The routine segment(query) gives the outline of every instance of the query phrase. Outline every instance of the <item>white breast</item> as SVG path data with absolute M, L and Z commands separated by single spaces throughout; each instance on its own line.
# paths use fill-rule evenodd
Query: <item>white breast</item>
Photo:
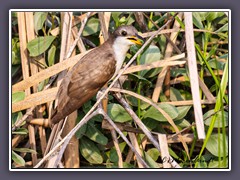
M 126 56 L 126 54 L 130 47 L 130 45 L 133 45 L 124 37 L 119 37 L 114 41 L 113 46 L 114 54 L 116 62 L 116 68 L 114 76 L 118 73 L 121 68 Z

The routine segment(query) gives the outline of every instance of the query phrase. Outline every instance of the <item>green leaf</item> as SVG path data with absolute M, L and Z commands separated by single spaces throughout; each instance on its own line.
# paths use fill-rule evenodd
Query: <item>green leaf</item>
M 108 138 L 102 134 L 102 132 L 97 129 L 92 123 L 88 123 L 87 125 L 86 136 L 91 139 L 91 140 L 100 144 L 105 145 L 108 143 Z
M 191 106 L 179 106 L 178 108 L 177 106 L 178 113 L 178 117 L 174 120 L 180 120 L 184 118 L 187 114 L 188 112 L 191 108 Z
M 228 31 L 228 23 L 225 24 L 220 28 L 216 31 L 214 32 L 217 33 L 227 31 Z
M 111 162 L 118 162 L 118 158 L 119 159 L 117 154 L 116 149 L 114 146 L 113 149 L 112 147 L 109 154 L 109 158 Z M 123 152 L 123 151 L 126 146 L 126 142 L 123 142 L 119 144 L 120 151 Z
M 159 157 L 160 155 L 160 152 L 157 150 L 159 149 L 153 148 L 152 148 L 148 150 L 147 153 L 155 162 Z
M 224 12 L 208 12 L 208 14 L 206 18 L 206 20 L 210 21 L 210 22 L 216 19 L 217 18 L 218 18 L 224 15 Z
M 217 157 L 222 157 L 224 156 L 223 149 L 223 139 L 222 134 L 212 134 L 209 138 L 209 139 L 206 145 L 206 149 L 212 154 Z M 226 138 L 225 141 L 226 147 L 225 145 L 226 149 L 226 153 L 228 154 L 228 138 Z M 219 143 L 220 141 L 220 145 Z
M 52 42 L 53 42 L 56 37 L 52 36 L 40 36 L 42 37 L 38 37 L 34 39 L 27 44 L 27 47 L 30 53 L 30 56 L 34 57 L 39 55 L 46 51 L 50 46 Z
M 153 63 L 151 62 L 159 61 L 161 59 L 161 55 L 160 51 L 158 47 L 154 45 L 150 45 L 146 51 L 144 52 L 140 58 L 140 63 L 141 65 L 148 64 Z M 152 77 L 159 73 L 161 69 L 162 68 L 154 68 L 156 69 L 148 70 L 144 70 L 140 72 L 140 74 L 141 76 Z
M 55 60 L 56 46 L 52 45 L 48 52 L 48 65 L 51 66 L 53 65 Z
M 12 125 L 19 119 L 23 117 L 21 116 L 23 116 L 21 111 L 13 113 L 12 114 Z
M 224 161 L 220 161 L 220 162 L 216 160 L 211 160 L 208 165 L 208 168 L 216 168 L 214 169 L 219 168 L 228 168 L 228 159 L 225 166 L 224 164 Z
M 95 18 L 91 18 L 87 23 L 85 27 L 84 28 L 83 32 L 82 33 L 83 36 L 88 36 L 96 33 L 100 31 L 100 24 L 99 19 Z
M 108 114 L 113 121 L 115 122 L 119 122 L 121 123 L 126 122 L 132 120 L 131 116 L 128 114 L 122 106 L 118 104 L 112 103 L 113 104 L 109 104 L 107 110 L 108 108 Z
M 197 160 L 197 164 L 196 168 L 207 168 L 207 164 L 205 158 L 203 156 L 199 159 L 201 160 Z
M 180 101 L 184 100 L 184 99 L 181 94 L 179 90 L 172 87 L 170 87 L 170 100 L 173 101 Z
M 200 29 L 204 29 L 202 22 L 202 19 L 199 13 L 200 12 L 194 12 L 192 13 L 193 17 L 193 21 L 194 25 Z
M 146 160 L 147 164 L 151 167 L 149 168 L 160 168 L 158 164 L 159 163 L 157 163 L 152 159 L 150 155 L 147 154 L 149 153 L 144 152 L 144 153 Z
M 146 118 L 151 118 L 161 122 L 167 122 L 167 120 L 155 107 L 151 106 L 144 115 L 143 117 Z M 165 103 L 158 105 L 161 109 L 167 113 L 172 119 L 174 119 L 178 116 L 178 112 L 176 107 Z
M 80 151 L 82 155 L 86 160 L 92 164 L 101 164 L 103 161 L 103 159 L 99 150 L 97 146 L 90 140 L 84 137 L 82 137 L 80 141 L 81 143 L 80 147 Z
M 187 75 L 186 70 L 185 68 L 176 68 L 178 69 L 173 68 L 172 70 L 171 68 L 171 77 L 175 77 L 175 78 L 181 75 L 183 75 L 186 79 Z
M 218 61 L 216 59 L 212 59 L 208 61 L 209 64 L 211 68 L 216 69 L 223 70 L 225 65 L 225 63 L 224 62 Z
M 182 120 L 177 120 L 175 121 L 176 125 L 177 125 L 182 128 L 188 127 L 192 124 L 188 123 L 190 122 L 185 119 L 180 119 Z
M 150 86 L 152 86 L 152 82 L 145 78 L 136 74 L 129 74 L 128 77 L 129 75 L 129 79 L 133 79 L 135 81 L 139 81 L 137 80 L 141 81 L 142 85 L 146 84 Z
M 226 128 L 228 125 L 228 112 L 224 111 L 224 116 L 222 117 L 222 112 L 220 111 L 218 112 L 217 112 L 216 116 L 216 120 L 214 126 L 214 128 L 222 127 L 223 126 L 222 122 L 222 118 L 224 119 L 224 124 Z M 203 115 L 204 121 L 205 119 L 204 124 L 208 126 L 211 124 L 212 116 L 212 115 L 216 114 L 214 112 L 216 111 L 212 110 L 214 109 L 210 110 Z
M 37 153 L 35 150 L 26 148 L 13 148 L 14 151 L 25 153 Z
M 84 124 L 75 134 L 76 138 L 79 139 L 86 133 L 87 128 L 87 124 Z M 84 117 L 85 114 L 83 112 L 79 114 L 77 118 L 77 123 L 81 121 L 80 120 Z
M 12 160 L 17 164 L 21 166 L 24 166 L 25 164 L 25 160 L 19 155 L 13 151 L 12 152 Z
M 12 104 L 20 101 L 24 100 L 25 96 L 25 93 L 21 91 L 19 91 L 12 94 Z
M 115 21 L 117 28 L 119 23 L 120 23 L 119 16 L 119 15 L 123 13 L 121 12 L 113 12 L 111 13 L 113 18 L 113 20 Z
M 12 134 L 15 134 L 24 135 L 28 134 L 28 130 L 25 128 L 18 128 L 17 130 L 12 132 Z
M 152 130 L 156 128 L 158 125 L 159 127 L 159 122 L 154 120 L 150 118 L 146 118 L 142 119 L 142 121 L 146 127 L 150 130 Z
M 16 65 L 21 64 L 21 59 L 20 50 L 20 46 L 19 39 L 17 38 L 12 38 L 12 58 L 11 56 L 12 60 L 12 65 Z
M 46 20 L 48 13 L 46 12 L 35 12 L 34 15 L 34 27 L 36 34 L 38 34 L 38 30 L 42 29 L 43 25 Z

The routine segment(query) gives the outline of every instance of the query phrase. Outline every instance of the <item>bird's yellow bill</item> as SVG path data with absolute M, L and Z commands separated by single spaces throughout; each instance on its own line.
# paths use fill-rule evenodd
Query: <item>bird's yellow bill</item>
M 137 36 L 131 36 L 126 39 L 128 39 L 132 42 L 136 44 L 140 45 L 144 44 L 141 42 L 143 41 L 142 38 L 141 38 Z

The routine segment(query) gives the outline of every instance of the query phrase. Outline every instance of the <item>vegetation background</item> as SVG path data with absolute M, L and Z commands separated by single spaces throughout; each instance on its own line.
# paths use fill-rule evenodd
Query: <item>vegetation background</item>
M 122 93 L 128 104 L 147 129 L 152 132 L 156 140 L 159 134 L 166 134 L 167 153 L 183 168 L 228 168 L 228 41 L 228 12 L 192 12 L 194 38 L 194 46 L 196 54 L 199 81 L 203 83 L 198 87 L 201 100 L 201 110 L 203 114 L 204 126 L 206 137 L 204 141 L 198 140 L 194 114 L 197 110 L 193 108 L 193 94 L 191 90 L 192 86 L 189 74 L 191 70 L 186 63 L 187 57 L 185 26 L 185 14 L 174 12 L 77 12 L 70 13 L 66 12 L 12 12 L 12 68 L 11 72 L 12 78 L 12 164 L 12 168 L 33 168 L 49 151 L 47 146 L 51 131 L 46 122 L 53 106 L 52 105 L 57 89 L 48 87 L 51 77 L 68 68 L 76 61 L 80 59 L 78 54 L 82 54 L 104 42 L 106 36 L 119 26 L 127 24 L 135 26 L 144 38 L 148 38 L 169 20 L 174 18 L 165 29 L 161 31 L 136 59 L 130 68 L 135 68 L 135 71 L 130 71 L 123 76 Z M 70 151 L 66 150 L 60 166 L 67 168 L 81 168 L 85 167 L 96 168 L 138 168 L 143 166 L 132 150 L 100 115 L 93 118 L 77 132 L 71 140 Z M 108 102 L 104 101 L 104 107 L 110 117 L 118 126 L 123 133 L 131 142 L 150 168 L 164 168 L 164 154 L 148 139 L 133 117 L 112 93 L 109 93 Z M 76 123 L 81 120 L 96 102 L 94 97 L 73 115 L 72 119 L 78 119 L 68 128 L 61 126 L 64 137 Z M 140 48 L 132 47 L 127 55 L 126 64 Z M 168 118 L 150 103 L 157 104 L 170 118 Z M 70 57 L 68 52 L 71 47 L 75 48 Z M 176 62 L 174 64 L 161 64 L 161 61 L 168 63 Z M 73 46 L 75 39 L 78 46 Z M 151 99 L 151 103 L 145 101 Z

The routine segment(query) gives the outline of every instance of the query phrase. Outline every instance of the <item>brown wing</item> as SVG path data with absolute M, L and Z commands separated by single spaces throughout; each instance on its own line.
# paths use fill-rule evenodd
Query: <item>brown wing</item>
M 52 117 L 52 123 L 56 123 L 60 120 L 79 108 L 87 101 L 93 97 L 101 87 L 109 81 L 113 75 L 115 71 L 115 60 L 111 52 L 107 51 L 99 51 L 99 48 L 97 52 L 94 53 L 94 50 L 89 53 L 80 60 L 67 74 L 63 80 L 60 86 L 57 97 L 58 99 L 58 104 L 57 111 Z

